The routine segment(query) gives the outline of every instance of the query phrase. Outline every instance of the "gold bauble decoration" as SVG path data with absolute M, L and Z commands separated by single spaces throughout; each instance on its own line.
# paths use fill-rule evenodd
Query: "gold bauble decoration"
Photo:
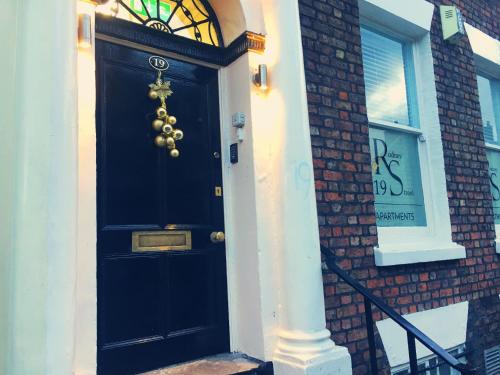
M 169 137 L 167 138 L 166 139 L 166 145 L 169 147 L 171 147 L 175 145 L 175 141 L 174 138 L 170 137 Z
M 149 97 L 153 100 L 159 99 L 158 98 L 158 92 L 153 90 L 150 90 L 148 96 L 149 94 Z
M 160 99 L 161 105 L 156 109 L 157 118 L 151 123 L 154 130 L 161 133 L 155 137 L 154 142 L 157 147 L 163 148 L 167 148 L 171 157 L 174 158 L 178 158 L 180 154 L 179 150 L 176 149 L 176 140 L 180 140 L 183 139 L 183 131 L 173 128 L 177 122 L 176 116 L 170 116 L 167 112 L 166 99 L 173 94 L 173 93 L 170 87 L 171 83 L 170 81 L 164 81 L 162 78 L 162 71 L 157 69 L 158 76 L 156 82 L 149 85 L 150 90 L 149 90 L 148 95 L 150 99 L 155 100 Z
M 160 131 L 161 131 L 164 124 L 163 120 L 157 119 L 153 121 L 152 125 L 154 130 L 159 132 Z
M 159 134 L 156 138 L 155 136 L 155 142 L 156 146 L 161 147 L 165 147 L 166 145 L 166 140 L 164 136 L 160 135 Z
M 169 116 L 167 121 L 169 121 L 167 122 L 171 125 L 175 125 L 177 122 L 177 121 L 176 117 L 172 116 Z
M 165 108 L 161 107 L 157 109 L 157 114 L 159 118 L 165 118 L 167 116 L 167 112 Z
M 175 130 L 174 135 L 174 139 L 177 140 L 182 140 L 183 138 L 183 132 L 180 130 Z
M 173 130 L 172 126 L 168 124 L 165 124 L 162 128 L 163 133 L 168 134 L 170 134 Z

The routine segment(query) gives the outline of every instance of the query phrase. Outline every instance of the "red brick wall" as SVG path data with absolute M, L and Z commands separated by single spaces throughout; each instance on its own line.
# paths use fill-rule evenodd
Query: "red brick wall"
M 373 247 L 377 241 L 372 189 L 367 117 L 365 103 L 358 7 L 358 0 L 299 0 L 317 195 L 317 203 L 322 243 L 333 249 L 341 266 L 402 313 L 414 312 L 478 298 L 500 292 L 500 277 L 499 256 L 495 254 L 493 241 L 495 237 L 488 175 L 472 51 L 466 39 L 456 47 L 442 41 L 438 8 L 435 12 L 431 34 L 450 209 L 453 239 L 467 248 L 467 259 L 381 268 L 374 266 Z M 347 346 L 352 356 L 355 374 L 366 374 L 368 355 L 362 301 L 349 287 L 338 281 L 335 275 L 326 272 L 324 276 L 325 292 L 328 325 L 337 344 Z M 499 40 L 500 2 L 493 0 L 455 0 L 468 22 Z

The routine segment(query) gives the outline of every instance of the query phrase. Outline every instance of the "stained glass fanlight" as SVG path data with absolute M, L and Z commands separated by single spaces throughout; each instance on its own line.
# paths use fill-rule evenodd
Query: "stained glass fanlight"
M 108 4 L 98 8 L 98 12 L 136 23 L 161 31 L 185 37 L 199 42 L 217 46 L 222 46 L 222 39 L 219 25 L 216 16 L 208 3 L 204 0 L 111 0 Z

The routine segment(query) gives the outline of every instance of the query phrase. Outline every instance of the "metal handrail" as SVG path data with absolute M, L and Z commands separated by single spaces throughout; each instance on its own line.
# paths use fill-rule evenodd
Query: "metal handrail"
M 471 375 L 476 374 L 476 370 L 470 368 L 459 361 L 440 346 L 385 303 L 382 299 L 374 295 L 370 291 L 349 275 L 335 263 L 335 257 L 330 250 L 321 245 L 321 251 L 324 255 L 326 264 L 329 270 L 333 272 L 364 297 L 365 312 L 368 335 L 370 358 L 370 366 L 372 375 L 376 375 L 378 370 L 374 335 L 372 309 L 372 304 L 376 306 L 406 331 L 409 352 L 410 364 L 410 371 L 411 375 L 418 375 L 418 365 L 416 351 L 416 344 L 415 340 L 417 340 L 445 362 L 455 369 L 459 371 L 464 375 Z

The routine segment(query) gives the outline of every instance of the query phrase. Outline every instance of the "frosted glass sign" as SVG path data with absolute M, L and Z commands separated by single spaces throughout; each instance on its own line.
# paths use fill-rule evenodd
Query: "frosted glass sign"
M 496 151 L 488 151 L 487 155 L 489 163 L 489 171 L 490 185 L 493 202 L 494 220 L 495 224 L 500 224 L 500 152 Z
M 373 127 L 369 129 L 372 166 L 373 186 L 375 197 L 375 204 L 377 227 L 407 227 L 426 226 L 426 218 L 416 137 L 402 132 L 385 130 Z
M 478 87 L 481 111 L 483 126 L 484 137 L 486 142 L 489 143 L 499 144 L 500 138 L 499 140 L 498 128 L 499 124 L 498 123 L 500 116 L 500 101 L 498 89 L 498 82 L 481 76 L 477 76 Z
M 408 102 L 407 97 L 407 85 L 405 71 L 405 66 L 403 44 L 399 42 L 366 29 L 362 28 L 361 34 L 362 38 L 362 49 L 364 73 L 367 103 L 367 110 L 370 121 L 375 122 L 379 120 L 400 124 L 410 125 L 410 119 Z

